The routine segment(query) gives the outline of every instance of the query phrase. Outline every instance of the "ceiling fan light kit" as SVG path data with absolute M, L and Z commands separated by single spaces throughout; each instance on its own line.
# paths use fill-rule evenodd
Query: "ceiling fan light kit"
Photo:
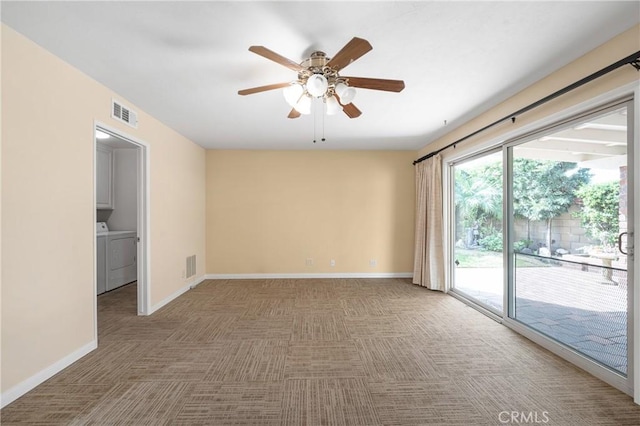
M 313 52 L 310 56 L 299 64 L 280 55 L 262 46 L 250 46 L 250 51 L 298 72 L 297 80 L 287 83 L 280 83 L 240 90 L 238 95 L 247 95 L 282 88 L 286 102 L 294 109 L 289 113 L 288 118 L 298 118 L 301 114 L 306 115 L 310 114 L 312 98 L 323 99 L 326 115 L 334 115 L 341 109 L 350 118 L 355 118 L 361 115 L 361 111 L 352 103 L 356 93 L 355 87 L 373 90 L 399 92 L 403 90 L 405 86 L 403 80 L 390 80 L 355 77 L 343 77 L 339 75 L 340 71 L 372 49 L 368 41 L 355 37 L 332 58 L 327 57 L 325 53 L 320 51 Z
M 311 98 L 308 96 L 303 96 L 305 95 L 301 96 L 299 100 L 294 107 L 295 110 L 304 115 L 309 115 L 311 112 Z
M 306 84 L 307 92 L 310 96 L 317 97 L 321 97 L 325 95 L 329 86 L 328 81 L 322 74 L 312 74 L 307 80 Z
M 340 98 L 343 102 L 345 104 L 351 103 L 355 97 L 356 93 L 355 88 L 349 87 L 343 82 L 338 82 L 335 87 L 335 92 Z
M 332 96 L 325 99 L 325 103 L 326 113 L 328 115 L 334 115 L 338 113 L 341 109 L 341 107 L 338 101 L 335 96 Z
M 296 82 L 291 84 L 283 89 L 283 94 L 287 103 L 293 108 L 298 102 L 303 94 L 305 90 L 303 85 Z

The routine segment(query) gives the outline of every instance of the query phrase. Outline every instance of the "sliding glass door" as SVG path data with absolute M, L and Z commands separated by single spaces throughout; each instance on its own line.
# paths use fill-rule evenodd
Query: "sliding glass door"
M 509 241 L 511 272 L 509 317 L 551 340 L 591 360 L 596 364 L 624 378 L 629 377 L 631 347 L 629 340 L 631 329 L 630 313 L 632 296 L 631 261 L 627 255 L 627 238 L 632 222 L 632 165 L 628 129 L 628 107 L 626 103 L 609 108 L 508 148 L 510 203 Z
M 501 315 L 503 310 L 503 173 L 502 151 L 496 151 L 480 155 L 454 165 L 453 170 L 454 189 L 453 202 L 454 244 L 453 291 L 458 293 L 496 314 Z
M 502 318 L 505 324 L 626 392 L 632 390 L 633 260 L 631 256 L 633 244 L 633 101 L 623 100 L 504 143 L 493 150 L 479 153 L 449 162 L 450 277 L 453 294 Z

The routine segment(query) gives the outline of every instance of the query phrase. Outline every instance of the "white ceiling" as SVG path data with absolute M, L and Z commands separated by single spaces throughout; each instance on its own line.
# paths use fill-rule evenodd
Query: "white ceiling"
M 203 147 L 218 149 L 419 149 L 469 119 L 640 22 L 640 2 L 589 1 L 585 2 L 438 2 L 432 1 L 334 2 L 1 2 L 2 21 L 111 89 L 129 101 Z M 315 128 L 318 141 L 322 135 L 322 117 L 304 116 L 295 120 L 285 118 L 290 110 L 279 90 L 244 96 L 236 95 L 239 89 L 294 80 L 295 72 L 246 50 L 252 45 L 262 45 L 298 63 L 313 50 L 321 50 L 332 56 L 355 35 L 368 40 L 374 49 L 340 73 L 347 75 L 405 80 L 406 88 L 401 94 L 359 89 L 354 103 L 364 114 L 353 120 L 342 114 L 324 117 L 325 142 L 312 143 Z

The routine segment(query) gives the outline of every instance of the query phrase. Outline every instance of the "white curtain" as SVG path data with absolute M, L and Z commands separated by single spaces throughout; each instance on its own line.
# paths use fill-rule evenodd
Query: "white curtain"
M 435 155 L 417 164 L 415 168 L 416 186 L 415 248 L 414 253 L 414 260 L 413 283 L 435 290 L 448 292 L 444 277 L 443 219 L 442 182 L 442 160 L 440 155 Z

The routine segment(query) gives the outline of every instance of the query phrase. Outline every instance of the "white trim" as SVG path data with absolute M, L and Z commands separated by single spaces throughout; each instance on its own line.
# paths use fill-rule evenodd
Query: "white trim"
M 308 279 L 329 279 L 352 278 L 410 278 L 414 275 L 410 272 L 394 273 L 357 273 L 260 273 L 238 274 L 206 274 L 205 279 L 219 280 L 224 279 Z
M 636 82 L 636 86 L 633 92 L 634 96 L 633 105 L 634 112 L 633 141 L 634 142 L 633 149 L 633 182 L 634 188 L 632 193 L 634 198 L 633 203 L 633 213 L 634 217 L 633 226 L 633 233 L 634 255 L 632 264 L 633 270 L 633 318 L 630 319 L 633 325 L 633 334 L 629 336 L 632 342 L 627 342 L 633 346 L 633 370 L 634 402 L 640 406 L 640 244 L 637 243 L 640 241 L 640 196 L 637 191 L 640 186 L 640 154 L 640 88 Z
M 149 311 L 148 315 L 152 314 L 177 298 L 191 289 L 191 284 L 187 284 L 187 285 L 179 289 L 165 298 L 157 304 L 151 307 L 150 311 Z
M 5 392 L 0 397 L 0 409 L 8 405 L 53 376 L 63 370 L 89 353 L 97 348 L 97 340 L 94 340 L 85 345 L 32 376 L 14 386 Z
M 97 181 L 96 177 L 97 173 L 97 139 L 96 134 L 97 128 L 95 119 L 92 128 L 92 147 L 93 145 L 92 158 L 93 162 L 92 167 L 93 174 L 92 179 L 93 179 L 92 210 L 92 231 L 93 236 L 92 241 L 92 268 L 93 274 L 92 278 L 93 288 L 93 325 L 94 331 L 93 338 L 97 345 L 98 334 L 97 301 L 97 240 L 96 233 L 97 211 L 97 198 L 96 194 L 97 185 Z
M 189 284 L 191 290 L 192 289 L 193 289 L 203 282 L 207 279 L 206 276 L 202 275 L 204 276 L 198 277 L 195 279 Z
M 150 314 L 151 298 L 151 252 L 150 225 L 151 227 L 150 210 L 151 203 L 150 196 L 150 186 L 151 180 L 150 176 L 151 160 L 150 146 L 147 145 L 139 151 L 138 166 L 138 188 L 142 189 L 143 195 L 138 197 L 138 233 L 142 247 L 138 254 L 142 264 L 138 266 L 138 281 L 142 277 L 143 286 L 138 286 L 138 315 L 146 315 Z
M 182 295 L 188 291 L 194 288 L 207 279 L 205 276 L 201 276 L 194 279 L 187 284 L 165 298 L 157 304 L 151 307 L 148 313 L 148 316 L 152 314 L 163 307 Z
M 151 307 L 149 314 L 150 315 L 157 311 L 177 298 L 188 291 L 195 287 L 198 284 L 189 283 L 168 296 L 161 301 L 157 304 Z
M 97 120 L 94 120 L 94 130 L 100 128 L 134 145 L 139 148 L 138 173 L 138 180 L 137 184 L 140 195 L 138 197 L 138 214 L 137 233 L 139 240 L 137 258 L 138 256 L 138 286 L 137 303 L 138 315 L 151 315 L 151 267 L 150 214 L 150 145 L 146 142 Z M 94 154 L 94 181 L 95 179 L 95 152 Z M 95 317 L 97 337 L 97 313 Z M 95 181 L 94 183 L 94 206 L 95 204 Z M 94 276 L 96 271 L 95 259 L 94 261 Z M 96 249 L 94 244 L 94 259 Z M 94 210 L 94 223 L 96 218 Z

